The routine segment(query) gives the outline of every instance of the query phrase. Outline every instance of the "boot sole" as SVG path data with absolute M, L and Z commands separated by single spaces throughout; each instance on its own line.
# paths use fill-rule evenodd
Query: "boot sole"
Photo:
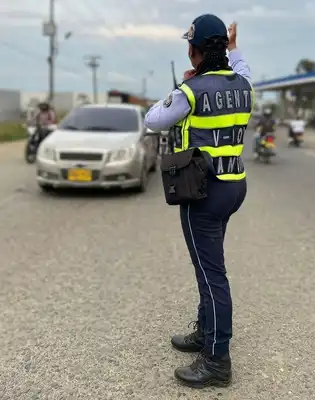
M 207 387 L 213 387 L 222 388 L 230 386 L 232 382 L 232 379 L 231 379 L 227 381 L 220 381 L 216 379 L 211 379 L 210 381 L 203 383 L 196 383 L 188 382 L 184 380 L 181 379 L 175 375 L 175 377 L 178 381 L 178 382 L 187 387 L 188 387 L 196 389 L 203 389 Z
M 180 352 L 185 353 L 198 353 L 204 348 L 202 347 L 197 350 L 198 349 L 193 350 L 189 349 L 185 349 L 177 347 L 173 344 L 172 343 L 172 348 Z

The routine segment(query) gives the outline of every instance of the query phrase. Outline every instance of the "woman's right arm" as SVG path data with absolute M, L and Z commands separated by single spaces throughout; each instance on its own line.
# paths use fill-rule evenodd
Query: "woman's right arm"
M 251 78 L 250 69 L 248 65 L 242 56 L 242 55 L 239 49 L 235 48 L 229 52 L 229 60 L 232 68 L 234 72 L 242 76 L 248 80 L 250 84 L 251 82 Z
M 244 77 L 251 85 L 251 80 L 250 69 L 248 65 L 243 58 L 240 51 L 238 50 L 236 42 L 237 34 L 237 25 L 235 22 L 230 25 L 228 29 L 229 37 L 228 52 L 229 50 L 229 60 L 232 68 L 234 72 Z

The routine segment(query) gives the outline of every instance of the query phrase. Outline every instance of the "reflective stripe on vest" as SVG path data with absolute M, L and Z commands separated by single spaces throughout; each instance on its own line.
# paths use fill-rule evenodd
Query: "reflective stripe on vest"
M 239 130 L 241 126 L 246 127 L 252 114 L 242 112 L 216 116 L 198 116 L 194 115 L 196 107 L 196 100 L 194 92 L 187 84 L 183 83 L 179 88 L 186 96 L 192 109 L 184 120 L 176 124 L 175 128 L 181 132 L 181 146 L 176 146 L 174 149 L 175 152 L 186 150 L 189 148 L 190 136 L 190 130 L 198 131 L 199 130 L 213 131 L 219 129 L 229 128 Z M 216 175 L 218 179 L 226 181 L 232 181 L 245 179 L 246 174 L 240 157 L 243 151 L 244 143 L 240 144 L 212 146 L 207 145 L 197 147 L 202 151 L 207 152 L 212 158 L 216 166 L 224 172 L 218 173 Z M 234 71 L 217 71 L 215 72 L 209 72 L 203 75 L 233 75 Z M 251 110 L 253 109 L 254 97 L 254 92 L 251 87 Z M 205 138 L 205 143 L 207 142 L 207 138 Z M 235 134 L 233 130 L 233 135 Z

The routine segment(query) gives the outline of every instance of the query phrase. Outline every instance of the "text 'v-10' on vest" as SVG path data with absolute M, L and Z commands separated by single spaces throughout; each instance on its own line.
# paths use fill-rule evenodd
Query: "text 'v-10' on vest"
M 241 157 L 244 145 L 244 137 L 254 104 L 254 92 L 249 82 L 243 77 L 230 71 L 218 71 L 206 73 L 188 80 L 180 86 L 180 90 L 185 94 L 191 107 L 191 113 L 171 129 L 174 141 L 174 151 L 177 152 L 196 147 L 210 155 L 217 178 L 221 180 L 232 181 L 244 179 L 246 174 Z

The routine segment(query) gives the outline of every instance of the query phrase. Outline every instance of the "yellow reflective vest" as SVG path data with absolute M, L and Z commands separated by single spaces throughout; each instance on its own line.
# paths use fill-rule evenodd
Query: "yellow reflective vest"
M 244 179 L 246 174 L 241 157 L 244 145 L 244 136 L 254 105 L 254 91 L 247 79 L 231 71 L 221 70 L 223 71 L 209 72 L 192 78 L 186 81 L 179 88 L 186 96 L 191 107 L 190 113 L 173 128 L 176 130 L 174 151 L 177 152 L 196 147 L 210 155 L 217 178 L 224 181 L 236 181 Z

